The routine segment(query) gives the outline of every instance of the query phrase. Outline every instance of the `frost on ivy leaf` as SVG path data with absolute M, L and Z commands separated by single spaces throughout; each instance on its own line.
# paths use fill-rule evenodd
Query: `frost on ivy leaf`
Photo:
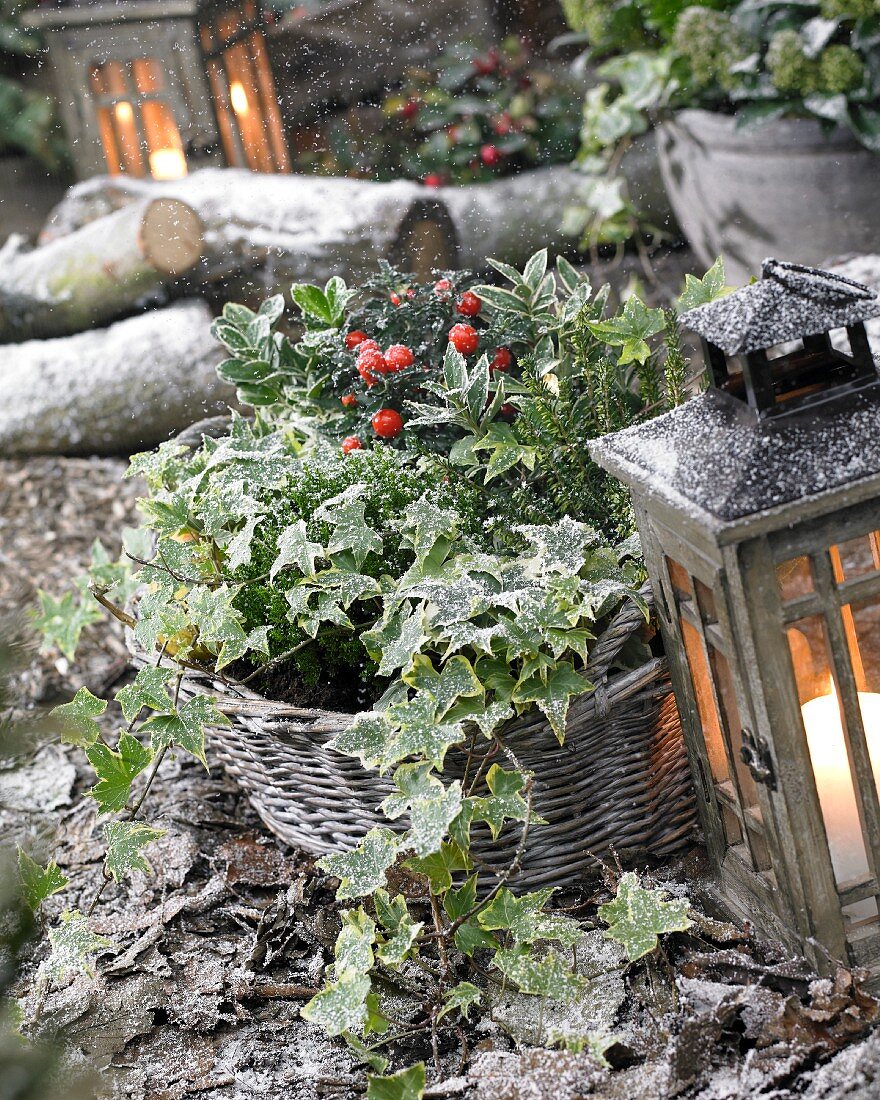
M 23 849 L 18 848 L 18 864 L 19 878 L 23 900 L 34 913 L 38 910 L 43 901 L 66 887 L 68 880 L 58 867 L 55 861 L 51 859 L 44 868 L 31 858 Z
M 379 660 L 379 666 L 377 672 L 378 676 L 391 676 L 399 669 L 407 671 L 424 644 L 428 639 L 425 631 L 423 611 L 420 607 L 409 612 L 399 611 L 393 615 L 377 629 L 371 630 L 363 635 L 363 642 L 371 656 Z
M 374 711 L 359 713 L 347 728 L 336 736 L 329 746 L 342 754 L 358 758 L 365 767 L 376 767 L 385 755 L 388 746 L 396 728 L 386 713 Z
M 627 871 L 621 877 L 614 900 L 599 906 L 599 917 L 609 926 L 604 934 L 624 947 L 630 961 L 635 961 L 657 949 L 660 934 L 686 930 L 693 923 L 687 916 L 689 904 L 687 899 L 665 900 L 665 891 L 659 888 L 646 889 L 642 887 L 638 875 Z
M 374 960 L 372 948 L 376 938 L 376 924 L 360 906 L 358 909 L 341 911 L 342 928 L 337 937 L 335 948 L 335 963 L 336 973 L 340 975 L 347 971 L 366 973 L 372 968 Z
M 86 748 L 86 754 L 98 778 L 98 783 L 91 789 L 91 794 L 98 804 L 100 813 L 121 811 L 128 801 L 133 781 L 149 764 L 153 754 L 141 744 L 139 740 L 126 731 L 120 736 L 116 752 L 102 742 L 97 742 Z
M 556 950 L 550 949 L 540 958 L 534 955 L 531 947 L 521 944 L 511 949 L 497 952 L 494 962 L 499 968 L 524 994 L 548 997 L 553 1000 L 568 1001 L 578 994 L 583 987 L 584 981 L 575 974 Z
M 101 621 L 103 613 L 82 585 L 78 593 L 67 592 L 59 600 L 44 591 L 38 590 L 39 608 L 33 616 L 34 627 L 43 635 L 43 644 L 47 646 L 55 645 L 70 660 L 74 659 L 81 632 L 87 626 Z
M 554 668 L 520 681 L 513 696 L 516 703 L 535 702 L 545 715 L 560 744 L 564 742 L 568 710 L 571 698 L 590 689 L 591 685 L 584 676 L 577 672 L 571 663 L 563 661 L 556 664 Z
M 437 850 L 424 857 L 412 857 L 405 865 L 415 872 L 426 876 L 432 893 L 436 895 L 441 894 L 450 889 L 452 885 L 452 876 L 455 872 L 471 870 L 471 864 L 468 853 L 452 840 L 444 840 Z
M 425 496 L 408 508 L 400 529 L 412 533 L 412 544 L 417 560 L 423 559 L 431 550 L 439 537 L 443 535 L 450 538 L 457 534 L 460 524 L 460 518 L 456 512 L 438 507 Z
M 456 780 L 448 788 L 435 776 L 431 775 L 432 763 L 402 764 L 395 773 L 394 780 L 398 792 L 387 797 L 380 806 L 389 819 L 394 820 L 409 812 L 411 826 L 404 843 L 409 844 L 421 859 L 437 849 L 461 807 L 462 795 L 460 782 Z
M 40 972 L 51 981 L 60 981 L 69 973 L 83 971 L 91 974 L 91 959 L 100 952 L 116 949 L 112 941 L 91 931 L 86 917 L 77 910 L 63 912 L 58 926 L 49 929 L 50 955 L 41 965 Z
M 399 848 L 398 838 L 390 829 L 375 827 L 369 831 L 354 851 L 329 855 L 318 861 L 318 865 L 328 874 L 341 880 L 336 894 L 337 900 L 349 900 L 371 894 L 378 888 L 385 885 L 385 874 L 395 861 Z
M 383 770 L 410 756 L 422 756 L 438 768 L 442 768 L 447 750 L 465 739 L 461 724 L 449 722 L 437 722 L 434 715 L 436 704 L 430 693 L 420 693 L 408 701 L 393 704 L 389 709 L 389 718 L 398 724 L 397 733 L 386 745 L 380 764 Z
M 329 523 L 335 527 L 326 550 L 328 557 L 350 549 L 359 569 L 369 553 L 381 554 L 384 545 L 381 537 L 368 523 L 365 516 L 366 503 L 363 499 L 364 485 L 356 484 L 348 488 L 342 493 L 323 504 L 315 513 L 315 518 Z
M 200 643 L 212 649 L 220 649 L 216 667 L 218 671 L 243 655 L 247 650 L 247 636 L 242 625 L 243 616 L 233 605 L 235 591 L 224 585 L 216 589 L 201 587 L 194 588 L 187 597 L 187 604 L 192 622 L 198 629 Z
M 144 707 L 157 711 L 167 711 L 172 709 L 172 703 L 166 686 L 174 674 L 173 669 L 151 666 L 141 668 L 133 682 L 122 689 L 114 697 L 120 705 L 127 722 L 133 721 Z
M 564 916 L 543 911 L 553 892 L 552 887 L 520 896 L 514 895 L 507 887 L 503 887 L 496 897 L 478 916 L 479 923 L 484 929 L 495 930 L 509 929 L 518 944 L 529 944 L 539 941 L 556 941 L 567 947 L 572 947 L 580 938 L 583 932 L 577 922 Z
M 117 882 L 134 870 L 151 873 L 151 867 L 142 853 L 142 849 L 155 840 L 165 835 L 165 830 L 157 829 L 143 822 L 135 821 L 113 821 L 105 823 L 103 830 L 106 843 L 105 864 L 107 870 Z
M 307 1020 L 323 1028 L 331 1038 L 358 1029 L 367 1021 L 366 999 L 371 989 L 370 978 L 365 974 L 346 970 L 335 982 L 329 984 L 301 1009 L 302 1016 Z
M 521 794 L 526 782 L 525 776 L 519 771 L 507 771 L 494 763 L 486 776 L 486 782 L 491 794 L 474 800 L 474 818 L 486 822 L 489 826 L 493 839 L 497 838 L 506 820 L 525 821 L 529 812 L 527 803 Z M 533 816 L 532 821 L 541 821 Z
M 194 755 L 206 768 L 205 747 L 205 726 L 229 726 L 229 721 L 213 704 L 207 696 L 197 694 L 172 713 L 154 715 L 144 722 L 140 729 L 150 734 L 153 753 L 174 745 Z
M 520 525 L 515 528 L 536 550 L 534 572 L 535 576 L 542 576 L 545 571 L 570 576 L 576 575 L 583 566 L 587 549 L 597 543 L 599 537 L 594 529 L 567 516 L 563 516 L 557 523 L 551 526 Z
M 105 712 L 108 701 L 97 698 L 85 687 L 78 690 L 70 702 L 57 706 L 51 711 L 50 716 L 59 720 L 59 734 L 62 741 L 69 744 L 84 747 L 94 744 L 100 736 L 100 726 L 93 720 Z
M 480 1003 L 482 992 L 478 987 L 467 981 L 462 981 L 444 994 L 444 1003 L 437 1017 L 438 1021 L 453 1011 L 459 1011 L 465 1020 L 469 1020 L 469 1013 L 472 1008 Z
M 300 518 L 280 534 L 277 541 L 278 554 L 270 568 L 270 582 L 283 568 L 294 564 L 305 577 L 312 577 L 315 572 L 315 559 L 323 554 L 323 549 L 320 544 L 312 542 L 308 539 L 307 530 L 304 520 Z
M 424 926 L 422 922 L 414 922 L 408 910 L 405 899 L 398 894 L 391 900 L 386 890 L 378 889 L 374 895 L 374 902 L 379 919 L 386 934 L 378 949 L 378 957 L 385 965 L 395 969 L 405 961 Z
M 425 1088 L 426 1077 L 424 1063 L 418 1063 L 388 1077 L 378 1077 L 370 1075 L 368 1079 L 367 1100 L 422 1100 Z

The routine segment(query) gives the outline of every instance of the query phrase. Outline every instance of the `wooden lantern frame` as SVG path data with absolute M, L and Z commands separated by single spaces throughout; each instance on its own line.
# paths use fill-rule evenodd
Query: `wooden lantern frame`
M 880 802 L 860 700 L 865 675 L 853 615 L 855 608 L 880 613 L 880 453 L 858 441 L 880 436 L 880 391 L 876 370 L 853 388 L 832 375 L 830 386 L 845 384 L 832 398 L 818 392 L 813 405 L 798 401 L 799 415 L 763 417 L 747 400 L 713 389 L 663 417 L 598 441 L 590 450 L 600 464 L 629 485 L 682 721 L 706 843 L 725 907 L 829 974 L 839 962 L 867 967 L 880 985 Z M 829 836 L 803 710 L 805 673 L 792 654 L 793 631 L 806 621 L 822 625 L 828 669 L 838 701 L 849 776 L 852 782 L 866 870 L 848 879 L 836 874 Z M 823 488 L 804 486 L 776 455 L 794 440 L 801 455 L 817 454 L 815 468 L 830 471 Z M 880 315 L 880 304 L 868 290 L 843 327 L 853 326 L 857 355 L 864 331 L 859 315 Z M 868 554 L 863 569 L 842 568 L 842 546 L 863 538 Z M 850 478 L 835 463 L 835 444 L 844 439 L 852 459 Z M 802 577 L 799 586 L 785 582 L 795 571 Z M 780 501 L 766 506 L 780 483 Z

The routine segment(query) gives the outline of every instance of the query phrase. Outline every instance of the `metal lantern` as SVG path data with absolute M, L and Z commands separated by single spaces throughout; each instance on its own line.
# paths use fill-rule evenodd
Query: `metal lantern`
M 27 24 L 45 32 L 62 114 L 77 174 L 81 179 L 104 172 L 165 180 L 180 178 L 198 166 L 226 163 L 268 172 L 289 170 L 274 84 L 268 63 L 260 13 L 252 0 L 236 4 L 194 0 L 125 0 L 112 4 L 79 0 L 70 6 L 41 8 L 26 14 Z
M 837 960 L 880 969 L 880 526 L 880 382 L 863 322 L 880 315 L 880 302 L 871 290 L 837 275 L 769 260 L 760 281 L 685 315 L 682 322 L 703 337 L 711 388 L 668 414 L 596 441 L 594 459 L 630 486 L 644 551 L 653 584 L 698 796 L 706 841 L 727 905 L 828 973 Z

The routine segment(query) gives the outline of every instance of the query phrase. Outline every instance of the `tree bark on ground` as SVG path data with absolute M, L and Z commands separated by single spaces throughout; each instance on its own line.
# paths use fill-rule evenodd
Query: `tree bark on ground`
M 202 228 L 197 214 L 178 198 L 148 195 L 96 220 L 87 221 L 67 235 L 31 250 L 23 248 L 21 238 L 11 238 L 0 251 L 0 342 L 62 336 L 99 325 L 133 309 L 140 302 L 161 292 L 167 282 L 190 270 L 202 254 Z
M 0 347 L 0 455 L 53 453 L 73 455 L 128 454 L 154 445 L 204 416 L 227 409 L 235 392 L 219 380 L 215 370 L 223 352 L 210 333 L 211 315 L 203 301 L 190 300 L 124 320 L 102 330 L 94 330 L 67 337 Z

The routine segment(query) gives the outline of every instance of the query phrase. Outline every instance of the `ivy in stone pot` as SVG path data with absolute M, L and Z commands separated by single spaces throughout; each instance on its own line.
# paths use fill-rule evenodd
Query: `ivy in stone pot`
M 143 528 L 125 534 L 125 552 L 117 563 L 97 548 L 92 576 L 60 599 L 41 592 L 38 621 L 48 643 L 72 658 L 80 632 L 105 607 L 128 625 L 140 671 L 110 702 L 82 689 L 54 712 L 62 739 L 83 749 L 96 774 L 92 795 L 106 849 L 104 877 L 87 912 L 65 911 L 49 927 L 44 987 L 114 946 L 90 930 L 89 917 L 104 889 L 148 867 L 148 847 L 162 832 L 146 819 L 149 792 L 168 753 L 187 753 L 206 764 L 206 729 L 226 731 L 237 718 L 226 694 L 254 686 L 267 698 L 357 715 L 341 724 L 332 748 L 363 761 L 366 786 L 384 784 L 384 825 L 369 830 L 355 849 L 327 855 L 318 865 L 338 880 L 338 936 L 324 987 L 303 1009 L 304 1016 L 345 1041 L 375 1075 L 385 1074 L 391 1057 L 404 1069 L 370 1082 L 372 1096 L 420 1096 L 425 1083 L 424 1057 L 438 1059 L 499 986 L 562 1001 L 582 989 L 575 956 L 583 925 L 553 907 L 553 889 L 517 891 L 512 880 L 540 820 L 533 806 L 534 776 L 520 766 L 508 724 L 513 715 L 541 711 L 562 742 L 570 700 L 591 690 L 584 673 L 593 639 L 624 601 L 637 601 L 644 574 L 621 496 L 591 468 L 583 441 L 591 434 L 649 415 L 681 399 L 685 381 L 674 311 L 650 309 L 633 297 L 617 312 L 564 260 L 552 274 L 541 252 L 520 272 L 496 263 L 507 285 L 469 287 L 452 272 L 421 288 L 387 268 L 357 296 L 336 279 L 323 288 L 293 287 L 305 330 L 297 342 L 277 331 L 284 303 L 274 298 L 257 313 L 228 305 L 216 330 L 233 354 L 220 369 L 255 411 L 252 420 L 235 415 L 222 438 L 205 438 L 193 449 L 173 441 L 133 458 L 130 473 L 147 480 Z M 687 900 L 670 901 L 630 873 L 616 879 L 616 897 L 596 914 L 631 959 L 651 955 L 659 934 L 688 927 Z M 66 884 L 57 866 L 40 867 L 22 852 L 21 869 L 35 907 Z M 389 441 L 363 427 L 374 405 L 399 408 L 404 427 Z M 716 266 L 703 281 L 689 278 L 681 304 L 688 307 L 722 292 L 724 272 Z M 388 370 L 358 368 L 361 333 L 372 333 Z M 490 853 L 513 829 L 517 838 L 505 865 L 476 858 L 477 847 Z M 478 346 L 460 351 L 448 333 L 465 322 L 477 334 Z M 568 1037 L 601 1056 L 607 1037 Z M 357 449 L 339 445 L 357 429 L 365 437 Z M 500 347 L 510 350 L 503 369 L 490 369 Z M 400 1020 L 400 989 L 411 1011 Z M 451 758 L 468 763 L 451 778 Z

